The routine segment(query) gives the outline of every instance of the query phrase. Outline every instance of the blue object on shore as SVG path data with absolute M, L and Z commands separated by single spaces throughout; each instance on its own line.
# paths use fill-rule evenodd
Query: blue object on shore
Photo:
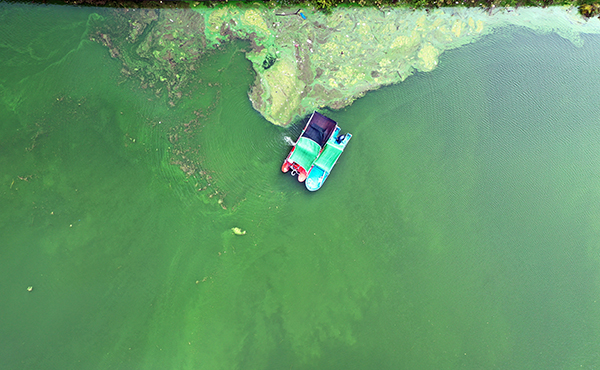
M 299 14 L 303 20 L 306 20 L 307 19 L 305 15 L 301 12 L 299 12 Z

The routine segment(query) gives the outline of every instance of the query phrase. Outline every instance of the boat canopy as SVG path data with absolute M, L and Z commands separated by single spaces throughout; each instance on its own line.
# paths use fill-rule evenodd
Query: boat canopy
M 335 144 L 328 143 L 325 148 L 321 154 L 317 159 L 313 165 L 320 167 L 326 172 L 330 172 L 339 157 L 343 153 L 343 148 Z
M 334 131 L 338 124 L 333 120 L 329 118 L 324 116 L 317 112 L 314 112 L 311 116 L 305 130 L 301 136 L 312 139 L 321 147 L 326 143 Z
M 290 162 L 295 162 L 303 168 L 307 170 L 310 168 L 313 162 L 318 155 L 321 149 L 321 147 L 318 143 L 313 140 L 306 137 L 300 137 L 296 145 L 294 150 L 289 159 Z

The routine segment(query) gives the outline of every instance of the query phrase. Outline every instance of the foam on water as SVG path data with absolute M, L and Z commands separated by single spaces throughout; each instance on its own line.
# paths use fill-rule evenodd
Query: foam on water
M 296 145 L 295 144 L 295 142 L 291 139 L 292 138 L 288 136 L 284 136 L 284 141 L 287 145 L 292 146 Z

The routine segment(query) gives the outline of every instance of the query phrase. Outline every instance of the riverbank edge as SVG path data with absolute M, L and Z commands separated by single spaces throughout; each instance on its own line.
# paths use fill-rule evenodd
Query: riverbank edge
M 550 19 L 549 14 L 567 8 L 563 6 L 510 8 L 496 7 L 489 11 L 474 7 L 444 7 L 418 10 L 400 6 L 383 8 L 360 6 L 344 6 L 325 11 L 305 6 L 299 16 L 296 6 L 278 7 L 282 1 L 262 2 L 180 2 L 163 0 L 163 7 L 155 10 L 143 8 L 138 13 L 153 13 L 142 19 L 125 20 L 121 30 L 129 44 L 139 44 L 133 49 L 121 50 L 112 44 L 114 30 L 93 34 L 89 39 L 101 42 L 111 50 L 111 56 L 120 58 L 128 75 L 141 74 L 142 87 L 155 87 L 153 82 L 166 82 L 170 106 L 175 106 L 187 81 L 184 77 L 191 70 L 195 70 L 194 61 L 200 57 L 197 50 L 212 50 L 233 39 L 250 40 L 250 51 L 244 51 L 256 74 L 256 79 L 249 92 L 249 97 L 254 108 L 268 121 L 276 125 L 285 127 L 314 110 L 326 107 L 337 110 L 349 105 L 369 91 L 400 82 L 416 72 L 429 72 L 437 66 L 439 56 L 445 51 L 465 44 L 506 24 L 522 25 L 528 28 L 550 29 L 578 45 L 582 42 L 579 37 Z M 585 21 L 573 6 L 559 17 L 570 26 L 574 22 L 582 27 L 597 27 L 598 20 Z M 199 16 L 192 28 L 201 32 L 190 32 L 188 16 L 167 15 L 185 8 L 193 9 Z M 533 12 L 535 23 L 516 21 L 518 14 Z M 156 29 L 150 33 L 144 32 L 145 27 L 158 20 Z M 128 8 L 111 8 L 129 14 Z M 282 10 L 285 14 L 272 13 L 273 8 Z M 481 21 L 489 15 L 493 22 Z M 143 75 L 144 70 L 151 74 L 150 79 Z M 134 2 L 139 5 L 157 2 Z M 401 18 L 393 22 L 393 14 Z M 277 17 L 291 14 L 295 17 Z M 157 87 L 157 95 L 163 90 Z M 137 37 L 148 38 L 143 41 Z
M 432 9 L 442 7 L 456 7 L 479 8 L 485 9 L 491 12 L 496 8 L 502 8 L 565 6 L 576 7 L 584 18 L 600 17 L 600 3 L 592 0 L 273 0 L 267 1 L 263 0 L 249 1 L 240 0 L 236 1 L 218 0 L 185 1 L 177 0 L 43 0 L 21 1 L 8 1 L 18 3 L 29 3 L 84 6 L 124 8 L 187 8 L 202 5 L 210 7 L 226 4 L 252 4 L 261 3 L 270 8 L 296 6 L 305 7 L 309 6 L 321 11 L 327 12 L 339 6 L 384 8 L 385 7 L 407 7 L 413 9 Z

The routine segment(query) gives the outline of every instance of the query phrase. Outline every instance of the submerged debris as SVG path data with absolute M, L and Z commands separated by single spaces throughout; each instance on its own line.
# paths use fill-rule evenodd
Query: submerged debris
M 235 235 L 245 235 L 246 233 L 246 231 L 241 229 L 237 227 L 234 227 L 231 229 Z
M 165 89 L 169 98 L 169 103 L 172 107 L 182 96 L 181 90 L 187 86 L 193 73 L 197 68 L 196 63 L 203 55 L 206 49 L 206 41 L 204 35 L 204 18 L 200 13 L 186 9 L 126 9 L 114 9 L 114 16 L 107 21 L 95 21 L 95 30 L 90 33 L 90 39 L 106 46 L 109 50 L 111 57 L 119 59 L 123 64 L 122 72 L 127 77 L 138 77 L 141 88 L 152 88 L 159 96 Z

